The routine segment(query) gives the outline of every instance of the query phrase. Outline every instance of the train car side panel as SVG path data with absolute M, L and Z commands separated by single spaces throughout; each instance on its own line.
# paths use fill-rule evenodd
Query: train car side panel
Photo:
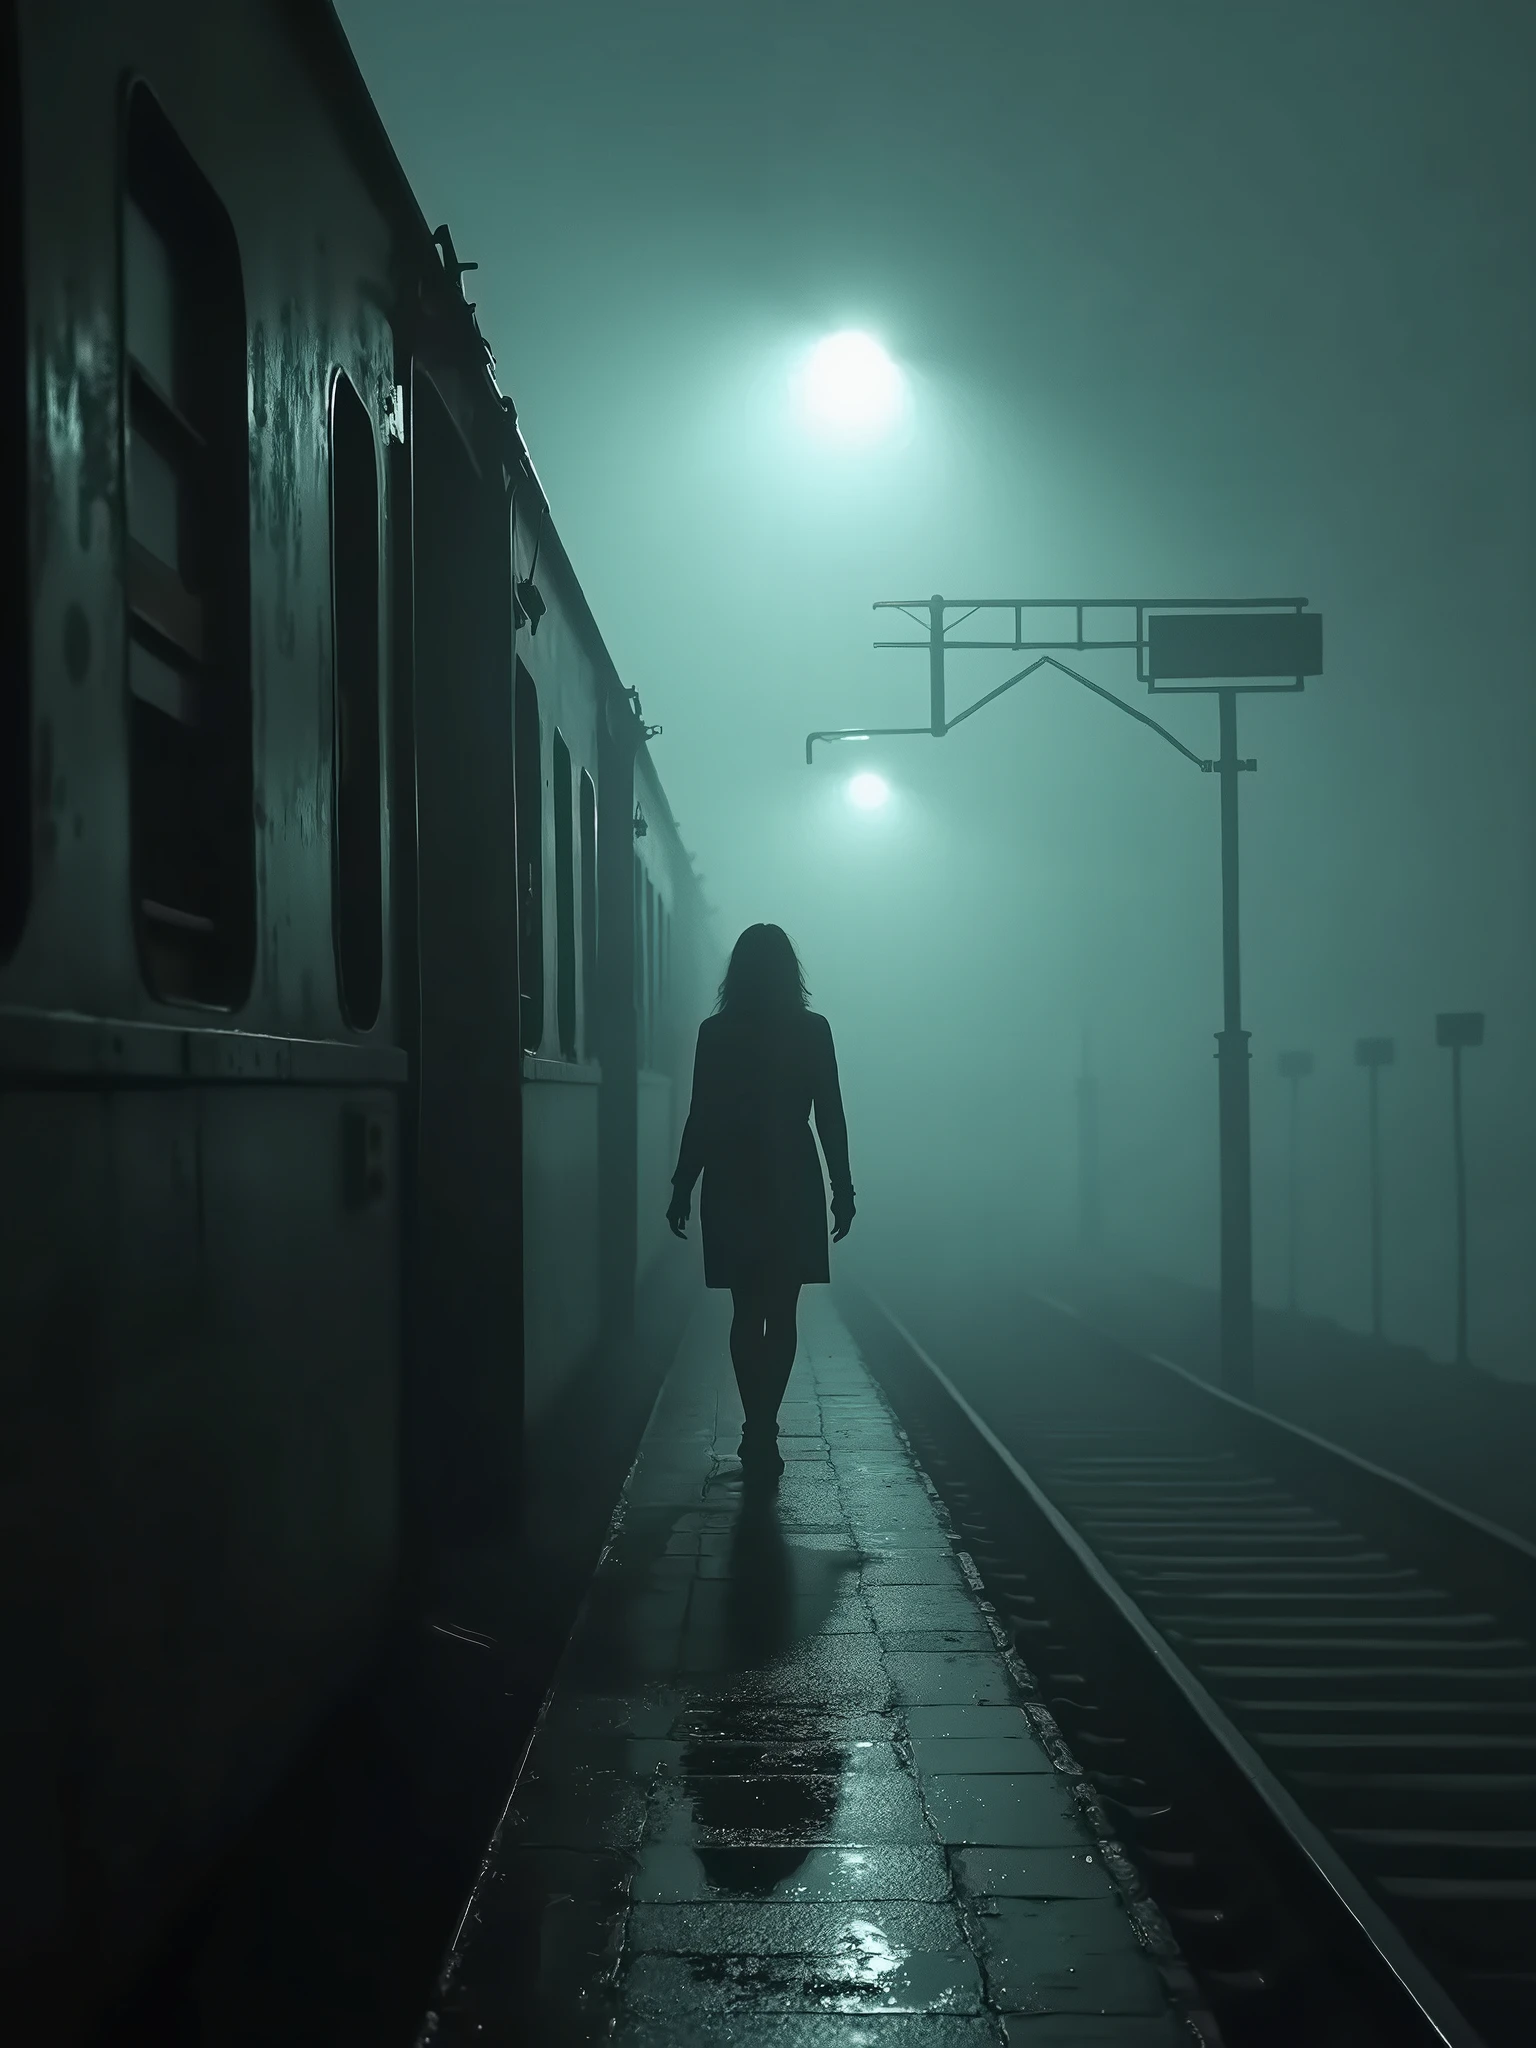
M 351 162 L 286 17 L 266 6 L 196 9 L 160 4 L 23 8 L 33 883 L 22 939 L 0 972 L 0 1167 L 7 1429 L 19 1453 L 6 1489 L 34 1574 L 25 1592 L 36 1649 L 23 1706 L 29 1823 L 5 1844 L 6 1892 L 31 1891 L 22 1947 L 100 1962 L 98 1991 L 154 1937 L 356 1671 L 386 1617 L 396 1564 L 399 1222 L 389 989 L 370 1032 L 351 1031 L 339 1010 L 332 896 L 334 736 L 328 389 L 342 367 L 379 420 L 392 234 Z M 136 936 L 134 694 L 129 685 L 130 531 L 125 472 L 126 81 L 142 77 L 234 236 L 244 317 L 231 387 L 248 435 L 250 633 L 249 779 L 244 810 L 257 939 L 248 995 L 223 1016 L 150 987 Z M 164 389 L 149 394 L 161 440 L 195 450 L 200 434 Z M 156 610 L 158 650 L 183 626 L 194 655 L 195 611 Z M 377 687 L 384 692 L 390 648 L 380 607 Z M 179 512 L 160 532 L 173 556 Z
M 518 844 L 537 837 L 537 907 L 527 901 L 529 866 L 520 858 L 520 914 L 524 946 L 538 946 L 538 1019 L 525 1033 L 523 1066 L 526 1414 L 534 1422 L 566 1381 L 591 1357 L 601 1335 L 598 1259 L 599 1092 L 604 1072 L 595 1057 L 598 989 L 587 986 L 585 964 L 596 959 L 597 932 L 585 929 L 598 910 L 595 867 L 589 882 L 583 863 L 597 861 L 595 834 L 581 825 L 584 802 L 595 812 L 598 779 L 597 716 L 604 680 L 585 644 L 572 578 L 559 551 L 544 547 L 548 516 L 520 514 L 514 546 L 519 575 L 536 568 L 542 612 L 535 627 L 525 618 L 517 634 L 518 747 L 538 745 L 538 762 L 518 760 Z
M 394 1347 L 392 1099 L 386 1092 L 341 1096 L 252 1088 L 0 1093 L 0 1286 L 10 1310 L 3 1399 L 21 1476 L 9 1513 L 29 1577 L 19 1611 L 32 1613 L 26 1770 L 34 1831 L 6 1842 L 7 1870 L 59 1873 L 53 1912 L 90 1928 L 104 1957 L 131 1953 L 153 1935 L 176 1885 L 261 1798 L 317 1711 L 354 1669 L 395 1568 Z M 345 1130 L 351 1117 L 378 1131 L 379 1186 L 348 1199 Z M 282 1205 L 261 1199 L 274 1174 L 289 1188 Z M 62 1918 L 34 1933 L 62 1937 Z
M 600 1335 L 598 1272 L 597 1205 L 598 1086 L 543 1078 L 524 1082 L 524 1113 L 526 1414 L 535 1422 L 557 1392 L 593 1351 Z
M 441 389 L 418 367 L 412 404 L 415 625 L 414 673 L 421 1006 L 417 1177 L 414 1218 L 417 1281 L 409 1453 L 436 1542 L 453 1548 L 498 1543 L 514 1529 L 522 1421 L 522 1184 L 513 764 L 508 675 L 510 592 L 499 477 L 485 478 Z

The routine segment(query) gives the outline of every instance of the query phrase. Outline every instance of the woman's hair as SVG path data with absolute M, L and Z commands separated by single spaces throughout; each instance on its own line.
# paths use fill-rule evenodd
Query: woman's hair
M 807 1008 L 809 996 L 801 964 L 790 939 L 778 925 L 759 923 L 746 928 L 734 946 L 719 992 L 717 1013 L 778 1012 Z

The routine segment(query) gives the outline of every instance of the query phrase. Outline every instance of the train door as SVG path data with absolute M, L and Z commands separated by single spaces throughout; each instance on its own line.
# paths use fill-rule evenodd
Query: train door
M 406 1409 L 408 1493 L 436 1553 L 473 1551 L 505 1541 L 516 1528 L 522 1438 L 523 1372 L 520 1044 L 509 629 L 511 599 L 500 479 L 483 479 L 437 387 L 418 369 L 413 390 L 414 722 L 416 788 L 418 1029 L 411 1301 L 412 1349 Z

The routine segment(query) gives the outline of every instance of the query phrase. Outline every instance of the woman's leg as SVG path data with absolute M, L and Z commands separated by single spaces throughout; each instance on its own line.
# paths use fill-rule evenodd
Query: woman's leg
M 764 1424 L 770 1426 L 776 1423 L 777 1415 L 794 1362 L 798 1345 L 797 1314 L 799 1283 L 790 1282 L 770 1288 L 765 1299 L 765 1329 L 762 1348 L 763 1360 L 761 1383 Z
M 754 1434 L 760 1426 L 759 1412 L 763 1403 L 766 1307 L 761 1289 L 732 1288 L 733 1318 L 730 1335 L 730 1351 L 748 1434 Z

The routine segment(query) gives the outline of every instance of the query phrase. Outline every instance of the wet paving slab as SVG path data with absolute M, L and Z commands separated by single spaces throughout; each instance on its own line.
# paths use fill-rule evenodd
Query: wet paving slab
M 490 2044 L 615 2042 L 625 2048 L 1010 2048 L 1156 2048 L 1197 2039 L 1176 2007 L 1188 1981 L 1155 1915 L 1116 1887 L 1123 1871 L 1071 1758 L 985 1605 L 941 1507 L 828 1300 L 807 1300 L 801 1354 L 780 1419 L 786 1471 L 775 1486 L 745 1483 L 733 1451 L 741 1427 L 718 1301 L 700 1310 L 659 1401 L 551 1695 L 451 1952 L 422 2041 Z

